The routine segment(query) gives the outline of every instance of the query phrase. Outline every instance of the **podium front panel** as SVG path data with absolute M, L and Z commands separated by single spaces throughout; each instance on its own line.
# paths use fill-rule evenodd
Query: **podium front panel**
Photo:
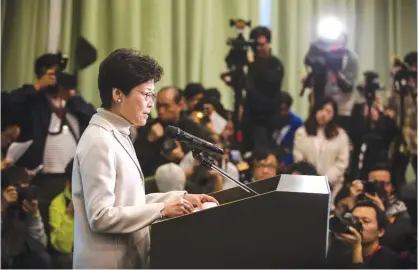
M 286 191 L 272 191 L 257 196 L 253 196 L 213 208 L 185 216 L 155 223 L 151 231 L 151 241 L 150 262 L 152 268 L 317 268 L 322 268 L 326 254 L 329 200 L 329 194 Z

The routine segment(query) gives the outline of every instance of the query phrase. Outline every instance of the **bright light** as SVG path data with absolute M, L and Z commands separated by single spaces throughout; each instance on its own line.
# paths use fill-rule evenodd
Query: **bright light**
M 345 32 L 344 26 L 342 22 L 338 19 L 335 17 L 328 17 L 323 19 L 318 23 L 317 30 L 318 37 L 329 40 L 337 40 L 343 32 Z

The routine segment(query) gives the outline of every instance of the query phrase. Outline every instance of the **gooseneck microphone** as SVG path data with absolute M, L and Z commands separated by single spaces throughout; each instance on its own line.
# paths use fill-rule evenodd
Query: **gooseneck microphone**
M 188 143 L 194 147 L 199 149 L 205 151 L 218 154 L 222 154 L 224 153 L 223 149 L 220 148 L 215 145 L 197 137 L 190 134 L 184 131 L 177 127 L 171 126 L 167 126 L 165 130 L 165 133 L 169 136 L 179 141 L 182 141 Z

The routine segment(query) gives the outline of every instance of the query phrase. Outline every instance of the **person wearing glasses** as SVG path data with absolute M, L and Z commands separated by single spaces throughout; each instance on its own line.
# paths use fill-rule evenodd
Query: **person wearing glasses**
M 252 158 L 253 160 L 253 181 L 265 180 L 273 177 L 278 174 L 279 165 L 276 157 L 274 152 L 270 150 L 266 149 L 258 149 L 253 152 Z
M 98 85 L 102 106 L 92 118 L 78 144 L 74 159 L 72 183 L 72 195 L 74 211 L 74 236 L 73 269 L 96 269 L 147 268 L 149 264 L 150 233 L 148 228 L 154 221 L 167 217 L 174 217 L 192 213 L 195 207 L 199 207 L 205 202 L 217 202 L 214 198 L 207 195 L 188 194 L 184 191 L 175 191 L 164 193 L 154 193 L 145 195 L 144 180 L 142 170 L 129 136 L 130 126 L 144 126 L 148 119 L 156 96 L 154 92 L 156 82 L 161 78 L 163 71 L 160 65 L 152 58 L 132 49 L 118 49 L 113 52 L 100 64 L 98 80 Z
M 134 143 L 135 150 L 142 167 L 145 177 L 151 176 L 155 174 L 157 168 L 162 165 L 172 162 L 178 164 L 190 150 L 186 145 L 172 140 L 168 137 L 164 135 L 164 130 L 167 125 L 175 126 L 193 135 L 205 140 L 209 140 L 209 135 L 204 128 L 187 116 L 184 110 L 185 103 L 181 90 L 173 86 L 170 86 L 161 88 L 156 98 L 156 106 L 158 117 L 138 129 L 138 135 Z
M 280 94 L 282 82 L 284 75 L 284 67 L 282 61 L 271 54 L 271 31 L 266 27 L 255 27 L 250 34 L 250 39 L 254 40 L 255 44 L 252 48 L 254 55 L 250 52 L 248 56 L 248 71 L 246 79 L 246 99 L 244 105 L 244 111 L 242 120 L 245 150 L 249 151 L 259 148 L 267 148 L 273 146 L 272 134 L 273 130 L 276 126 L 279 119 L 277 108 L 280 107 Z

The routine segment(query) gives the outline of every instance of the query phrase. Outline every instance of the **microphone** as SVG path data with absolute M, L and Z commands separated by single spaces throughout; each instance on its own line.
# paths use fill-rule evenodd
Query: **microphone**
M 165 133 L 171 137 L 179 141 L 183 141 L 193 145 L 193 147 L 206 151 L 218 154 L 222 154 L 224 153 L 223 149 L 220 148 L 215 145 L 197 137 L 190 134 L 184 131 L 177 127 L 171 126 L 167 126 L 165 130 Z

